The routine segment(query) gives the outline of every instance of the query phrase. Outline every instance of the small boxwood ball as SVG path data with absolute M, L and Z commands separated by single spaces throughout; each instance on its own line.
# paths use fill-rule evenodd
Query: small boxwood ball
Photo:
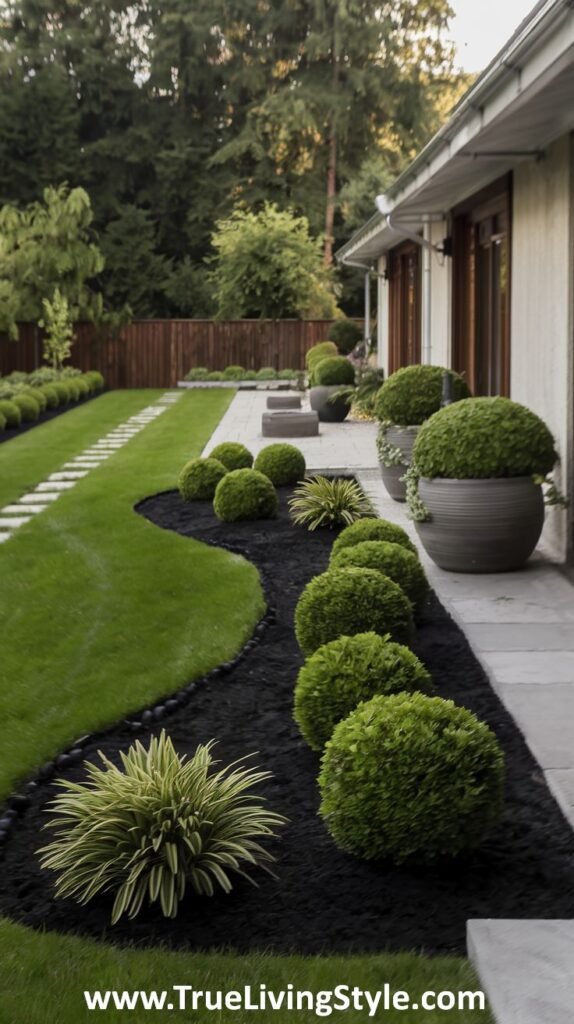
M 305 457 L 295 446 L 284 443 L 275 443 L 267 446 L 260 451 L 254 463 L 254 468 L 268 477 L 275 486 L 294 484 L 304 478 L 306 469 Z
M 253 465 L 253 456 L 249 450 L 242 444 L 237 442 L 225 442 L 215 447 L 209 454 L 209 457 L 217 459 L 220 462 L 229 470 L 249 468 Z
M 72 394 L 67 381 L 55 381 L 51 386 L 54 388 L 59 398 L 60 405 L 68 404 L 72 398 Z
M 66 380 L 66 384 L 68 388 L 70 396 L 71 401 L 78 402 L 81 396 L 81 391 L 80 387 L 76 378 L 71 377 Z
M 75 386 L 79 391 L 79 399 L 84 398 L 89 396 L 90 392 L 90 386 L 89 382 L 85 380 L 83 376 L 79 376 L 72 379 Z
M 47 398 L 43 392 L 41 388 L 31 388 L 26 389 L 23 393 L 32 397 L 38 404 L 41 414 L 45 411 L 47 407 Z
M 6 426 L 12 428 L 20 426 L 22 418 L 22 414 L 18 405 L 11 400 L 5 399 L 7 400 L 0 400 L 0 413 L 5 419 Z
M 40 414 L 40 407 L 35 398 L 28 394 L 21 393 L 14 396 L 12 400 L 18 407 L 21 413 L 22 421 L 34 421 L 38 419 Z
M 96 391 L 100 390 L 104 388 L 105 382 L 103 375 L 98 371 L 89 371 L 83 376 L 88 380 L 91 385 L 93 390 Z
M 326 357 L 315 364 L 313 368 L 313 381 L 315 385 L 322 386 L 349 386 L 354 384 L 355 380 L 355 371 L 351 362 L 346 358 L 342 356 Z
M 224 465 L 215 458 L 196 458 L 186 463 L 181 472 L 178 481 L 178 487 L 182 497 L 185 501 L 204 500 L 209 500 L 213 498 L 218 484 L 228 471 Z
M 342 549 L 368 541 L 387 541 L 401 545 L 418 556 L 417 548 L 403 528 L 387 520 L 371 518 L 364 518 L 346 527 L 339 535 L 333 545 L 330 558 L 332 563 Z
M 214 511 L 218 518 L 225 522 L 274 518 L 278 510 L 278 498 L 274 487 L 268 477 L 254 469 L 245 468 L 228 472 L 217 485 L 214 501 Z
M 331 341 L 322 341 L 313 346 L 307 351 L 305 359 L 306 367 L 310 372 L 319 361 L 325 358 L 338 356 L 339 352 L 336 344 Z
M 319 782 L 322 799 L 320 813 L 337 845 L 346 851 L 367 859 L 389 858 L 399 864 L 407 860 L 425 861 L 447 856 L 452 857 L 481 844 L 496 823 L 502 810 L 504 761 L 498 741 L 487 725 L 477 719 L 470 711 L 447 700 L 418 693 L 375 697 L 357 708 L 336 727 L 323 756 Z
M 378 694 L 388 695 L 403 691 L 411 692 L 415 691 L 430 692 L 432 684 L 430 674 L 416 656 L 408 648 L 371 632 L 339 637 L 313 653 L 299 672 L 295 692 L 294 717 L 305 740 L 314 750 L 321 751 L 330 738 L 336 725 L 360 704 Z
M 351 635 L 371 631 L 383 636 L 389 634 L 391 639 L 399 643 L 410 643 L 414 630 L 411 604 L 400 586 L 376 570 L 370 569 L 348 568 L 344 569 L 332 569 L 312 579 L 302 592 L 295 610 L 295 624 L 297 641 L 304 654 L 308 656 L 321 646 L 343 635 Z
M 39 388 L 46 397 L 48 409 L 55 409 L 59 407 L 60 401 L 57 391 L 52 384 L 45 384 Z
M 225 368 L 223 372 L 223 379 L 228 380 L 239 380 L 243 379 L 243 375 L 245 371 L 243 367 L 239 365 L 230 365 Z
M 400 585 L 411 602 L 416 613 L 420 614 L 429 596 L 429 586 L 427 578 L 418 556 L 401 545 L 388 541 L 364 541 L 359 544 L 340 549 L 332 559 L 330 564 L 335 568 L 344 568 L 351 567 L 376 569 Z

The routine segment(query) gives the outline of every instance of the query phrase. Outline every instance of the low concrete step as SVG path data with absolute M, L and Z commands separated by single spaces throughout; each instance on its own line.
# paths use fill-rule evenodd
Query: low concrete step
M 467 943 L 469 956 L 476 969 L 497 1024 L 571 1024 L 574 1020 L 574 920 L 469 920 L 467 927 Z

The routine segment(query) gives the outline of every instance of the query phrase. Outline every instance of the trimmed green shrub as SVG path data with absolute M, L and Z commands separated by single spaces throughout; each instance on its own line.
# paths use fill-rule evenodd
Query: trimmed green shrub
M 194 367 L 186 374 L 184 380 L 194 382 L 200 382 L 208 379 L 209 375 L 209 370 L 205 367 Z
M 42 414 L 47 408 L 47 398 L 41 389 L 42 388 L 27 388 L 22 394 L 30 395 L 37 403 Z
M 336 345 L 331 341 L 323 341 L 313 346 L 307 351 L 305 359 L 306 366 L 309 371 L 312 371 L 313 367 L 321 360 L 325 358 L 338 356 L 339 352 Z
M 68 386 L 71 401 L 76 402 L 80 400 L 81 394 L 81 389 L 79 383 L 79 378 L 74 377 L 70 377 L 65 380 L 67 388 Z
M 316 386 L 337 386 L 353 385 L 355 381 L 355 371 L 351 362 L 343 356 L 323 358 L 313 367 L 313 381 Z
M 186 463 L 181 472 L 178 481 L 178 486 L 181 496 L 185 501 L 204 500 L 213 499 L 218 484 L 228 471 L 224 465 L 216 459 L 210 458 L 195 458 Z
M 214 511 L 218 518 L 225 522 L 265 519 L 273 518 L 278 512 L 278 498 L 274 487 L 268 477 L 254 469 L 245 468 L 231 471 L 224 476 L 217 486 L 214 499 Z
M 223 380 L 242 380 L 245 372 L 245 368 L 238 365 L 230 365 L 224 369 L 223 374 Z
M 236 442 L 225 442 L 218 445 L 209 453 L 209 457 L 216 459 L 222 463 L 229 470 L 249 468 L 253 465 L 253 456 L 243 444 Z
M 288 368 L 279 371 L 277 377 L 281 380 L 289 380 L 293 379 L 297 377 L 297 371 Z
M 331 550 L 331 564 L 341 549 L 369 541 L 387 541 L 401 545 L 418 556 L 417 548 L 403 528 L 387 520 L 370 517 L 366 517 L 345 528 L 336 539 Z
M 334 528 L 347 525 L 364 516 L 372 516 L 374 512 L 373 506 L 357 481 L 343 478 L 329 478 L 317 476 L 302 482 L 288 502 L 290 515 L 295 525 L 304 526 L 311 531 L 320 528 Z
M 411 604 L 400 586 L 376 570 L 368 569 L 331 569 L 308 582 L 300 597 L 295 610 L 295 626 L 297 641 L 304 654 L 308 656 L 321 646 L 343 635 L 352 635 L 371 631 L 383 636 L 389 634 L 391 639 L 399 643 L 409 643 L 414 633 Z
M 347 319 L 339 319 L 334 322 L 329 329 L 328 334 L 328 338 L 337 345 L 340 352 L 344 354 L 348 354 L 354 349 L 357 344 L 363 340 L 363 330 L 354 321 Z
M 446 370 L 441 366 L 421 365 L 414 365 L 399 369 L 386 380 L 378 393 L 375 406 L 377 418 L 401 426 L 421 424 L 440 409 L 442 397 L 443 374 Z M 449 371 L 453 382 L 453 397 L 455 402 L 470 397 L 470 391 L 464 379 L 453 371 Z
M 302 453 L 295 446 L 285 443 L 276 443 L 267 446 L 260 451 L 255 460 L 254 468 L 268 477 L 275 486 L 294 484 L 305 476 L 306 466 L 305 459 Z
M 79 399 L 87 398 L 91 393 L 91 389 L 89 384 L 82 375 L 81 377 L 74 378 L 73 382 L 75 387 L 79 390 Z
M 306 662 L 299 673 L 295 691 L 294 717 L 305 740 L 312 749 L 321 751 L 330 738 L 336 725 L 361 703 L 378 694 L 388 695 L 399 692 L 430 691 L 432 686 L 430 674 L 415 655 L 408 648 L 372 632 L 343 636 L 317 649 Z
M 91 385 L 93 391 L 97 391 L 103 389 L 105 385 L 105 381 L 103 375 L 98 371 L 89 371 L 83 375 L 85 380 L 86 378 Z
M 59 407 L 60 401 L 56 388 L 50 384 L 44 384 L 39 387 L 43 394 L 45 395 L 48 409 L 55 409 Z
M 420 476 L 430 478 L 473 479 L 546 475 L 551 472 L 557 458 L 553 437 L 543 421 L 529 409 L 505 397 L 471 399 L 444 408 L 420 429 L 415 445 L 413 459 Z
M 478 846 L 488 835 L 500 816 L 503 798 L 504 758 L 497 739 L 487 726 L 466 709 L 449 701 L 416 693 L 375 697 L 360 706 L 336 727 L 324 753 L 319 781 L 322 798 L 320 813 L 337 845 L 346 851 L 368 859 L 389 857 L 398 864 L 410 859 L 427 860 L 456 855 Z
M 252 370 L 246 370 L 243 375 L 243 380 L 251 381 L 257 379 L 257 375 L 256 371 Z
M 206 379 L 213 382 L 222 381 L 224 380 L 224 376 L 223 372 L 219 371 L 210 371 Z
M 57 393 L 59 399 L 60 405 L 68 404 L 72 400 L 72 396 L 68 381 L 56 381 L 51 385 Z
M 5 426 L 12 428 L 20 426 L 22 418 L 22 414 L 18 405 L 11 400 L 5 399 L 7 400 L 0 400 L 0 413 L 5 421 Z
M 342 548 L 331 559 L 330 565 L 334 568 L 345 568 L 352 567 L 376 569 L 400 585 L 411 602 L 415 613 L 420 614 L 429 596 L 429 585 L 425 572 L 417 555 L 400 544 L 387 541 L 373 540 Z
M 18 407 L 21 413 L 22 422 L 38 420 L 40 413 L 40 405 L 32 395 L 24 393 L 19 393 L 14 396 L 12 400 Z
M 263 367 L 257 371 L 256 375 L 256 379 L 261 380 L 273 380 L 277 379 L 277 371 L 272 367 Z
M 6 429 L 7 423 L 6 417 L 4 416 L 2 412 L 0 412 L 0 432 L 2 432 Z
M 70 366 L 65 366 L 59 372 L 62 379 L 68 380 L 71 378 L 77 378 L 82 375 L 82 371 L 78 368 Z
M 275 858 L 259 845 L 258 839 L 271 836 L 286 820 L 258 802 L 251 789 L 271 776 L 241 763 L 213 772 L 212 743 L 198 746 L 192 758 L 178 755 L 164 730 L 158 738 L 152 738 L 147 749 L 138 740 L 122 757 L 122 768 L 118 768 L 100 752 L 102 767 L 86 762 L 87 782 L 79 784 L 62 779 L 58 784 L 62 791 L 51 803 L 56 816 L 47 826 L 55 830 L 55 839 L 41 850 L 43 868 L 57 872 L 56 889 L 58 897 L 71 898 L 83 905 L 103 892 L 115 894 L 111 921 L 115 924 L 124 913 L 134 919 L 145 904 L 159 901 L 163 915 L 173 919 L 188 888 L 202 896 L 213 896 L 217 889 L 230 893 L 235 872 L 243 878 L 250 868 L 265 865 Z

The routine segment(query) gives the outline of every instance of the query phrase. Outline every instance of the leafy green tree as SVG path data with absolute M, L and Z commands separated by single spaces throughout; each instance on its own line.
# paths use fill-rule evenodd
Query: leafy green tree
M 280 211 L 275 205 L 267 203 L 257 214 L 239 207 L 227 220 L 218 223 L 213 242 L 216 255 L 212 279 L 218 304 L 217 317 L 228 319 L 247 317 L 276 318 L 299 317 L 332 317 L 336 311 L 336 303 L 331 275 L 323 263 L 320 239 L 311 238 L 307 218 L 297 217 L 289 211 Z
M 128 305 L 133 316 L 142 318 L 155 316 L 162 302 L 163 290 L 171 268 L 169 259 L 157 252 L 154 223 L 148 211 L 130 204 L 121 207 L 118 217 L 110 221 L 100 236 L 100 243 L 106 267 L 99 278 L 107 304 L 116 310 Z

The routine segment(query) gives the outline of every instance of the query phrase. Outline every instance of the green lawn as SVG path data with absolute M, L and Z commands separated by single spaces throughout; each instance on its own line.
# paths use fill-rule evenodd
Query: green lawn
M 182 462 L 200 451 L 233 396 L 224 390 L 188 394 L 0 548 L 0 619 L 3 628 L 0 667 L 0 719 L 4 727 L 0 755 L 0 788 L 3 796 L 79 734 L 110 723 L 230 657 L 244 641 L 264 608 L 256 569 L 242 559 L 155 528 L 133 512 L 133 504 L 142 497 L 173 486 Z M 205 955 L 124 949 L 53 934 L 39 934 L 0 919 L 0 1024 L 77 1024 L 95 1017 L 84 1005 L 83 990 L 169 990 L 174 984 L 226 990 L 264 983 L 272 990 L 292 984 L 315 992 L 342 984 L 377 990 L 386 982 L 417 997 L 423 990 L 471 990 L 478 987 L 467 962 L 461 959 L 425 959 L 414 955 L 323 958 Z M 161 391 L 112 392 L 0 447 L 0 505 L 13 501 L 113 427 L 153 401 Z M 225 1011 L 195 1016 L 204 1022 L 309 1021 L 320 1019 L 310 1012 L 262 1014 Z M 448 1019 L 464 1024 L 489 1024 L 489 1013 L 466 1011 L 448 1013 L 419 1011 L 408 1013 L 409 1024 L 437 1024 Z M 148 1010 L 100 1011 L 100 1019 L 147 1021 Z M 335 1015 L 350 1024 L 368 1019 L 364 1010 Z M 394 1023 L 407 1019 L 404 1011 L 390 1011 L 374 1018 Z M 155 1011 L 160 1020 L 189 1019 L 189 1013 Z

